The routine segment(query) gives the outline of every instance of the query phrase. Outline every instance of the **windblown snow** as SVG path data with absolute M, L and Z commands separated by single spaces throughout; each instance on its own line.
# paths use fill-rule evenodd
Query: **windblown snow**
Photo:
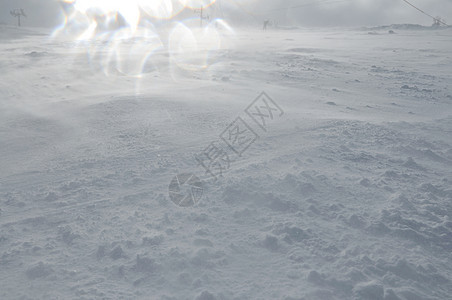
M 391 35 L 386 27 L 367 29 L 323 29 L 267 30 L 237 29 L 235 35 L 227 37 L 220 50 L 210 53 L 207 68 L 185 69 L 171 61 L 165 45 L 154 52 L 140 78 L 108 73 L 98 63 L 102 58 L 87 55 L 87 46 L 67 39 L 51 39 L 46 33 L 3 26 L 0 30 L 0 244 L 0 299 L 281 299 L 286 300 L 305 299 L 452 299 L 452 30 L 419 30 L 415 27 L 394 27 Z M 243 117 L 259 137 L 247 150 L 231 159 L 229 168 L 215 181 L 193 157 L 208 148 L 237 117 L 246 116 L 245 110 L 263 90 L 285 112 L 268 123 L 265 131 Z M 167 187 L 175 175 L 189 171 L 204 180 L 203 198 L 193 207 L 179 207 L 170 200 Z

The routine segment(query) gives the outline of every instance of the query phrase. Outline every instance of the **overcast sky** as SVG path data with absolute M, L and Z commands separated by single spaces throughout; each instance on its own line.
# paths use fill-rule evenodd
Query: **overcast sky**
M 380 25 L 398 23 L 414 23 L 426 25 L 430 25 L 432 20 L 410 7 L 401 0 L 268 0 L 221 0 L 222 6 L 226 14 L 231 18 L 256 22 L 261 22 L 261 19 L 267 18 L 277 20 L 281 23 L 311 26 L 343 26 Z M 40 27 L 54 27 L 62 21 L 62 17 L 58 0 L 0 0 L 0 23 L 15 24 L 15 20 L 10 15 L 10 10 L 14 8 L 24 8 L 28 16 L 23 21 L 23 26 Z M 452 21 L 452 0 L 409 0 L 414 4 L 435 16 L 439 15 L 446 20 Z M 286 8 L 300 5 L 303 6 L 295 8 Z M 235 13 L 231 14 L 232 9 Z

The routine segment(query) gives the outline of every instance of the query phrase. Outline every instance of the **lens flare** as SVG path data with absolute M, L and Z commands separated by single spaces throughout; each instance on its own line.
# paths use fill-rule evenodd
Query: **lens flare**
M 87 16 L 94 19 L 98 18 L 107 17 L 119 14 L 125 20 L 127 24 L 135 29 L 140 19 L 140 14 L 139 7 L 136 0 L 130 0 L 126 1 L 122 0 L 65 0 L 64 2 L 72 4 L 76 12 Z
M 65 4 L 70 4 L 72 7 L 72 15 L 68 18 L 73 18 L 79 15 L 84 15 L 93 22 L 100 23 L 104 23 L 113 18 L 117 19 L 120 18 L 124 21 L 125 25 L 129 26 L 132 30 L 136 29 L 141 20 L 147 17 L 155 19 L 170 19 L 176 16 L 185 9 L 206 9 L 214 4 L 217 0 L 60 0 Z
M 101 67 L 105 75 L 125 75 L 139 78 L 142 74 L 146 73 L 144 69 L 153 70 L 156 68 L 152 66 L 152 55 L 157 51 L 163 48 L 163 44 L 158 35 L 153 30 L 151 26 L 147 28 L 141 27 L 134 31 L 126 27 L 118 30 L 113 33 L 107 33 L 98 37 L 96 43 L 92 42 L 89 48 L 88 53 L 92 63 Z
M 170 19 L 174 17 L 180 13 L 186 6 L 180 1 L 176 0 L 157 0 L 153 1 L 145 0 L 140 0 L 138 4 L 143 11 L 149 16 L 156 19 Z
M 222 49 L 222 43 L 227 32 L 232 33 L 231 29 L 223 22 L 219 20 L 216 20 L 210 23 L 204 28 L 196 28 L 193 23 L 197 23 L 197 20 L 193 19 L 177 23 L 169 35 L 168 49 L 170 57 L 170 61 L 173 65 L 185 70 L 197 71 L 207 68 L 215 62 L 214 54 L 218 51 Z
M 214 12 L 216 0 L 61 0 L 65 16 L 65 22 L 54 31 L 54 36 L 66 35 L 85 46 L 91 63 L 100 67 L 106 75 L 118 74 L 136 77 L 140 77 L 147 72 L 154 72 L 157 68 L 152 61 L 153 55 L 158 52 L 167 52 L 169 69 L 179 68 L 192 71 L 205 69 L 215 62 L 213 53 L 221 49 L 223 39 L 233 33 L 232 28 Z

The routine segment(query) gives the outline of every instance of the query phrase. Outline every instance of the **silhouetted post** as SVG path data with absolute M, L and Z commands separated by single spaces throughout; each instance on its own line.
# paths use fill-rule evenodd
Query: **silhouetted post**
M 196 13 L 199 13 L 200 17 L 200 25 L 202 28 L 203 24 L 203 19 L 209 19 L 209 16 L 205 17 L 204 16 L 204 11 L 202 6 L 200 9 L 194 9 L 195 14 Z
M 434 26 L 438 27 L 444 24 L 446 23 L 442 20 L 442 18 L 438 16 L 439 17 L 437 17 L 433 19 L 434 21 L 435 22 L 431 25 Z
M 23 9 L 13 9 L 15 10 L 11 10 L 10 13 L 13 17 L 17 17 L 18 19 L 18 25 L 20 28 L 21 24 L 21 16 L 26 17 L 26 15 Z

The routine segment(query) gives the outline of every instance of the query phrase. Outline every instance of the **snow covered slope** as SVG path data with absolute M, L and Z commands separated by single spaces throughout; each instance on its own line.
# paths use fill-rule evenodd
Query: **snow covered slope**
M 104 53 L 88 56 L 86 45 L 63 39 L 52 39 L 36 33 L 0 27 L 0 240 L 0 299 L 297 299 L 450 299 L 452 290 L 452 29 L 433 31 L 399 30 L 395 32 L 334 29 L 273 31 L 238 30 L 224 41 L 220 49 L 209 54 L 210 67 L 184 70 L 171 63 L 165 45 L 150 56 L 145 75 L 137 78 L 108 73 L 98 63 Z M 240 116 L 259 136 L 240 157 L 230 152 L 229 168 L 217 181 L 209 177 L 193 157 L 220 140 L 223 132 Z M 204 180 L 204 195 L 194 207 L 179 207 L 170 200 L 167 187 L 175 175 L 190 172 Z M 244 111 L 264 90 L 282 110 L 262 131 Z

